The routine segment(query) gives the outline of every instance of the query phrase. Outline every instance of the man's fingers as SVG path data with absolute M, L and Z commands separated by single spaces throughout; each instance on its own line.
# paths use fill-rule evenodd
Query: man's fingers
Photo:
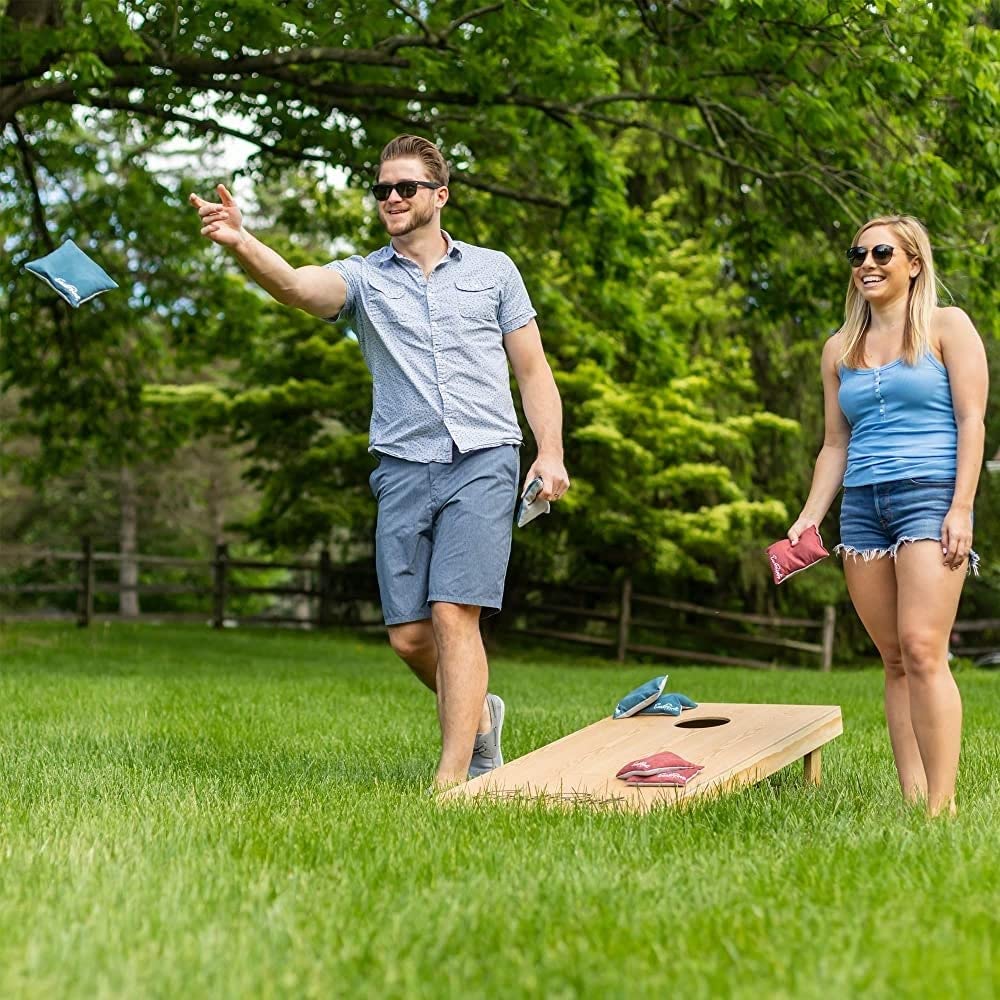
M 224 206 L 229 207 L 235 205 L 235 200 L 224 184 L 219 184 L 216 189 L 219 194 Z
M 537 499 L 546 500 L 557 500 L 564 495 L 571 483 L 565 473 L 547 473 L 533 465 L 525 477 L 521 490 L 522 497 L 532 481 L 542 478 L 542 487 L 538 494 Z
M 555 480 L 551 489 L 551 499 L 558 500 L 566 493 L 570 486 L 569 480 L 559 478 Z
M 192 194 L 189 199 L 190 204 L 198 210 L 200 216 L 204 219 L 212 215 L 216 215 L 222 218 L 225 211 L 223 206 L 217 203 L 209 203 L 200 198 L 196 195 Z

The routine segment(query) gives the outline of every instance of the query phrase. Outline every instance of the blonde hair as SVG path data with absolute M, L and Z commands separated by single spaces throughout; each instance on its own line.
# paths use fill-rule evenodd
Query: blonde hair
M 891 229 L 908 258 L 920 260 L 921 267 L 917 275 L 910 279 L 907 313 L 903 338 L 902 357 L 907 364 L 914 365 L 927 350 L 932 316 L 938 300 L 932 252 L 928 234 L 922 223 L 913 216 L 897 215 L 871 218 L 856 233 L 851 245 L 856 245 L 865 231 L 877 226 L 885 226 Z M 856 287 L 852 275 L 849 279 L 845 305 L 845 321 L 838 332 L 843 348 L 839 362 L 849 368 L 865 368 L 865 338 L 871 319 L 871 307 Z

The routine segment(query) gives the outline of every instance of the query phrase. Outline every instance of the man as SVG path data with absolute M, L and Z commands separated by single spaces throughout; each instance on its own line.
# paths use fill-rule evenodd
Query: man
M 376 562 L 383 610 L 392 648 L 436 695 L 443 748 L 434 782 L 440 789 L 502 765 L 501 736 L 505 707 L 500 697 L 487 693 L 488 666 L 479 628 L 480 614 L 499 611 L 510 548 L 513 512 L 518 493 L 518 449 L 522 440 L 509 390 L 508 358 L 518 383 L 524 408 L 539 449 L 523 483 L 542 477 L 541 499 L 558 500 L 570 486 L 563 462 L 561 402 L 521 276 L 506 254 L 456 241 L 440 228 L 440 215 L 448 199 L 449 168 L 434 143 L 403 134 L 384 147 L 373 192 L 390 244 L 364 258 L 356 256 L 326 265 L 295 268 L 243 229 L 241 213 L 226 188 L 219 185 L 220 204 L 189 196 L 202 219 L 202 234 L 231 250 L 247 273 L 278 301 L 328 320 L 350 315 L 374 383 L 369 448 L 380 460 L 369 481 L 378 503 Z

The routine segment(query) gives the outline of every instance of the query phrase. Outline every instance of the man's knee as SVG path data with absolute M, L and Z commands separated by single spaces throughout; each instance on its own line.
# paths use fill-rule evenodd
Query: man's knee
M 478 605 L 467 605 L 440 601 L 432 604 L 432 620 L 435 635 L 439 643 L 448 637 L 474 632 L 478 634 L 481 609 Z
M 435 655 L 435 644 L 434 631 L 430 621 L 425 620 L 390 626 L 388 630 L 390 644 L 395 653 L 406 662 L 423 659 Z

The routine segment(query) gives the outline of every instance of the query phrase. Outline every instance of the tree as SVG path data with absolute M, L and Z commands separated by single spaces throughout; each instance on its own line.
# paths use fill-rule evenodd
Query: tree
M 997 149 L 998 67 L 995 5 L 845 0 L 693 0 L 658 4 L 500 0 L 482 5 L 375 0 L 345 8 L 312 0 L 243 0 L 226 12 L 208 4 L 70 0 L 38 6 L 30 22 L 23 4 L 8 4 L 0 97 L 24 219 L 40 216 L 26 164 L 44 159 L 47 124 L 70 109 L 98 109 L 152 143 L 178 136 L 209 141 L 236 132 L 261 150 L 247 166 L 259 184 L 287 190 L 289 204 L 270 199 L 261 216 L 288 234 L 281 247 L 301 261 L 343 253 L 342 236 L 363 251 L 380 239 L 372 213 L 357 200 L 386 138 L 404 130 L 434 135 L 456 169 L 448 222 L 458 236 L 508 249 L 525 271 L 569 402 L 568 434 L 577 449 L 577 509 L 563 536 L 564 560 L 590 564 L 596 539 L 622 556 L 684 579 L 726 566 L 722 539 L 761 542 L 803 495 L 821 420 L 816 369 L 822 340 L 838 323 L 845 271 L 839 253 L 860 220 L 892 208 L 924 216 L 968 310 L 985 326 L 997 312 L 997 252 L 992 238 L 1000 189 Z M 367 519 L 363 487 L 347 486 L 363 465 L 363 375 L 350 343 L 333 344 L 314 322 L 273 318 L 265 308 L 261 336 L 251 336 L 231 385 L 204 388 L 205 406 L 234 414 L 266 500 L 257 527 L 272 539 L 301 544 L 337 524 L 352 533 Z M 625 465 L 644 510 L 629 509 L 620 537 L 637 541 L 630 554 L 613 540 L 613 516 L 628 500 L 607 474 L 611 460 Z M 351 190 L 346 193 L 302 170 L 302 166 L 338 167 Z M 666 428 L 689 427 L 671 443 L 648 438 L 650 414 Z M 337 467 L 317 494 L 315 473 Z
M 146 141 L 118 132 L 109 122 L 78 120 L 64 114 L 20 149 L 22 169 L 30 169 L 33 184 L 15 188 L 3 242 L 8 255 L 0 265 L 5 318 L 0 351 L 0 386 L 18 389 L 17 408 L 6 428 L 9 438 L 36 442 L 7 457 L 41 493 L 61 491 L 58 483 L 88 478 L 94 485 L 66 495 L 78 507 L 67 520 L 91 531 L 106 522 L 100 507 L 115 498 L 122 583 L 131 588 L 137 581 L 138 503 L 159 464 L 186 440 L 176 419 L 159 420 L 142 403 L 142 387 L 146 381 L 189 377 L 191 365 L 204 365 L 227 349 L 242 300 L 257 300 L 236 284 L 225 318 L 216 307 L 231 279 L 191 231 L 177 178 L 168 183 L 145 163 L 151 151 Z M 121 287 L 73 311 L 19 265 L 68 236 L 90 252 L 116 277 Z M 0 172 L 13 173 L 18 144 L 0 151 Z M 31 202 L 40 221 L 34 234 L 17 226 L 29 211 Z M 123 592 L 122 612 L 138 612 L 134 589 Z

